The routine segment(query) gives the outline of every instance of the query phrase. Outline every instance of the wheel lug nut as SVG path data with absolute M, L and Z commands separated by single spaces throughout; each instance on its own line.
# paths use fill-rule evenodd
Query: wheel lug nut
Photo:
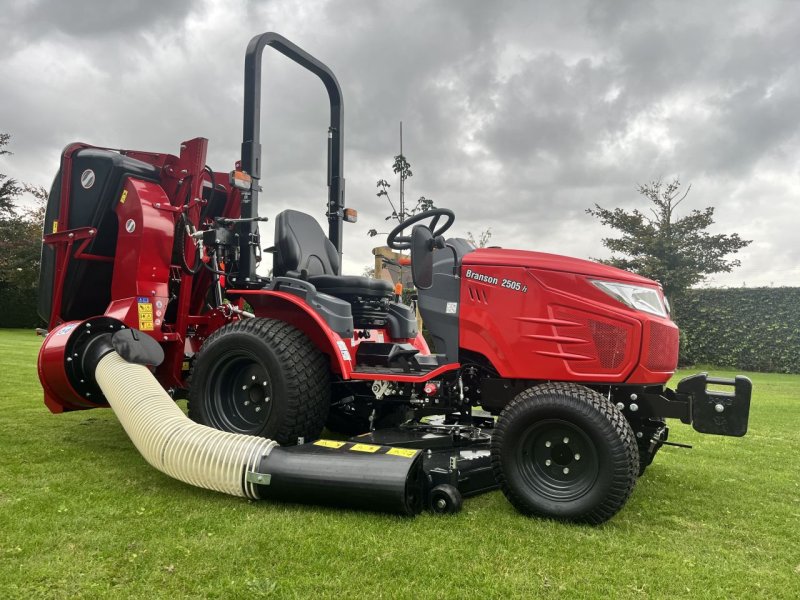
M 546 441 L 545 443 L 545 447 L 551 447 L 551 445 L 552 445 L 550 441 Z
M 261 408 L 258 406 L 255 407 L 255 412 L 260 412 Z
M 564 444 L 568 444 L 569 442 L 569 438 L 564 436 L 563 441 Z
M 263 381 L 262 383 L 263 384 L 261 385 L 266 387 L 268 384 L 268 382 L 267 381 Z
M 568 474 L 569 472 L 569 468 L 565 467 L 564 467 L 562 472 L 564 473 L 562 474 Z
M 250 404 L 250 401 L 244 401 L 244 405 L 247 406 Z
M 254 374 L 252 377 L 251 375 L 251 380 L 254 381 L 256 380 L 256 376 Z
M 269 402 L 270 400 L 270 396 L 269 398 L 268 396 L 264 398 L 265 403 L 266 402 Z
M 245 385 L 243 385 L 242 388 L 242 390 L 247 390 L 247 386 Z
M 574 457 L 575 460 L 578 461 L 580 460 L 581 456 L 580 454 L 575 454 Z
M 549 459 L 548 458 L 545 462 L 546 467 L 547 466 L 550 466 L 552 463 L 553 462 Z

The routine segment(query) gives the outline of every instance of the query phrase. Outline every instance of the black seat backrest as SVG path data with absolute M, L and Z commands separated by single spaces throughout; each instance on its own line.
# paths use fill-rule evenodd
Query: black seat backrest
M 322 275 L 337 275 L 339 270 L 339 256 L 333 243 L 327 238 L 318 222 L 311 216 L 295 210 L 285 210 L 277 215 L 275 223 L 275 250 L 273 260 L 273 276 L 297 276 L 305 269 L 309 276 Z

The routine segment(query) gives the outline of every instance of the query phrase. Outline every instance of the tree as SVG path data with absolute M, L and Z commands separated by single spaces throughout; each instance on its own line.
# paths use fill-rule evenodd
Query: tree
M 386 217 L 384 221 L 395 220 L 401 223 L 415 214 L 436 208 L 432 200 L 424 196 L 420 196 L 415 205 L 409 210 L 406 205 L 404 195 L 404 183 L 406 178 L 412 175 L 410 168 L 406 170 L 394 171 L 400 173 L 401 181 L 401 189 L 399 201 L 399 209 L 395 207 L 387 189 L 391 186 L 385 179 L 377 180 L 377 187 L 380 188 L 376 196 L 386 198 L 392 210 L 391 214 Z M 395 167 L 400 163 L 411 167 L 402 154 L 395 157 Z M 374 237 L 381 234 L 374 228 L 368 231 L 369 237 Z
M 676 210 L 689 194 L 691 184 L 682 195 L 678 178 L 667 184 L 659 180 L 638 187 L 638 192 L 652 205 L 649 210 L 652 216 L 635 209 L 629 212 L 619 208 L 611 210 L 596 205 L 585 212 L 599 219 L 601 223 L 621 232 L 621 238 L 606 238 L 602 240 L 604 246 L 625 256 L 615 256 L 602 262 L 637 273 L 660 282 L 668 298 L 678 296 L 686 289 L 704 280 L 707 275 L 729 271 L 741 265 L 739 260 L 726 258 L 751 244 L 751 240 L 744 240 L 737 234 L 711 234 L 707 230 L 713 223 L 714 208 L 694 209 L 682 217 L 676 217 Z
M 490 240 L 492 236 L 492 232 L 491 227 L 481 231 L 477 238 L 474 235 L 471 231 L 467 231 L 467 237 L 468 241 L 478 248 L 483 248 L 487 247 Z
M 0 172 L 0 218 L 6 218 L 15 214 L 15 199 L 22 193 L 22 189 L 18 184 L 16 180 L 9 178 Z M 6 133 L 0 133 L 0 156 L 12 154 L 9 150 L 3 148 L 8 145 L 10 139 L 10 134 Z
M 44 188 L 18 184 L 16 180 L 0 173 L 0 290 L 3 301 L 0 307 L 2 326 L 31 325 L 38 321 L 33 308 L 36 302 L 41 249 L 42 230 L 47 192 Z M 30 193 L 37 201 L 33 207 L 18 207 L 17 200 L 24 193 Z M 10 141 L 10 134 L 0 133 L 0 155 L 10 155 L 10 151 L 3 149 Z
M 389 195 L 390 184 L 384 179 L 378 180 L 376 185 L 379 189 L 377 197 L 385 197 L 392 210 L 391 214 L 385 218 L 385 221 L 395 220 L 401 223 L 415 214 L 435 208 L 434 201 L 421 195 L 412 209 L 408 210 L 405 200 L 405 184 L 407 179 L 413 176 L 411 165 L 403 154 L 402 121 L 400 127 L 400 153 L 394 157 L 392 168 L 393 172 L 399 176 L 399 204 L 397 208 Z M 368 236 L 373 237 L 382 234 L 373 228 L 368 231 Z

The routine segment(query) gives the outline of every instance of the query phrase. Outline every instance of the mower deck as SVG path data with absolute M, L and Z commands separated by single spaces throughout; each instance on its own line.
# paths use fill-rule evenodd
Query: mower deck
M 426 477 L 426 495 L 437 486 L 450 485 L 457 489 L 464 498 L 499 488 L 492 470 L 490 454 L 491 434 L 490 423 L 485 419 L 478 417 L 475 425 L 449 424 L 442 422 L 415 423 L 392 428 L 377 430 L 351 438 L 351 442 L 364 443 L 410 449 L 418 449 L 423 451 L 423 471 Z

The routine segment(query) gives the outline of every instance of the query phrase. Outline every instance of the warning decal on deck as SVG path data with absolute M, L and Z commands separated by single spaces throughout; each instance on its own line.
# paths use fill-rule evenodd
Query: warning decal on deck
M 358 443 L 353 445 L 349 450 L 361 452 L 374 453 L 378 451 L 382 446 L 375 445 Z
M 150 302 L 150 299 L 146 297 L 137 297 L 139 330 L 144 331 L 153 331 L 153 306 Z
M 338 449 L 345 445 L 345 442 L 331 440 L 321 439 L 314 442 L 314 445 L 330 448 Z
M 399 448 L 395 447 L 386 452 L 387 455 L 399 456 L 409 458 L 413 458 L 417 454 L 418 450 L 406 448 Z

